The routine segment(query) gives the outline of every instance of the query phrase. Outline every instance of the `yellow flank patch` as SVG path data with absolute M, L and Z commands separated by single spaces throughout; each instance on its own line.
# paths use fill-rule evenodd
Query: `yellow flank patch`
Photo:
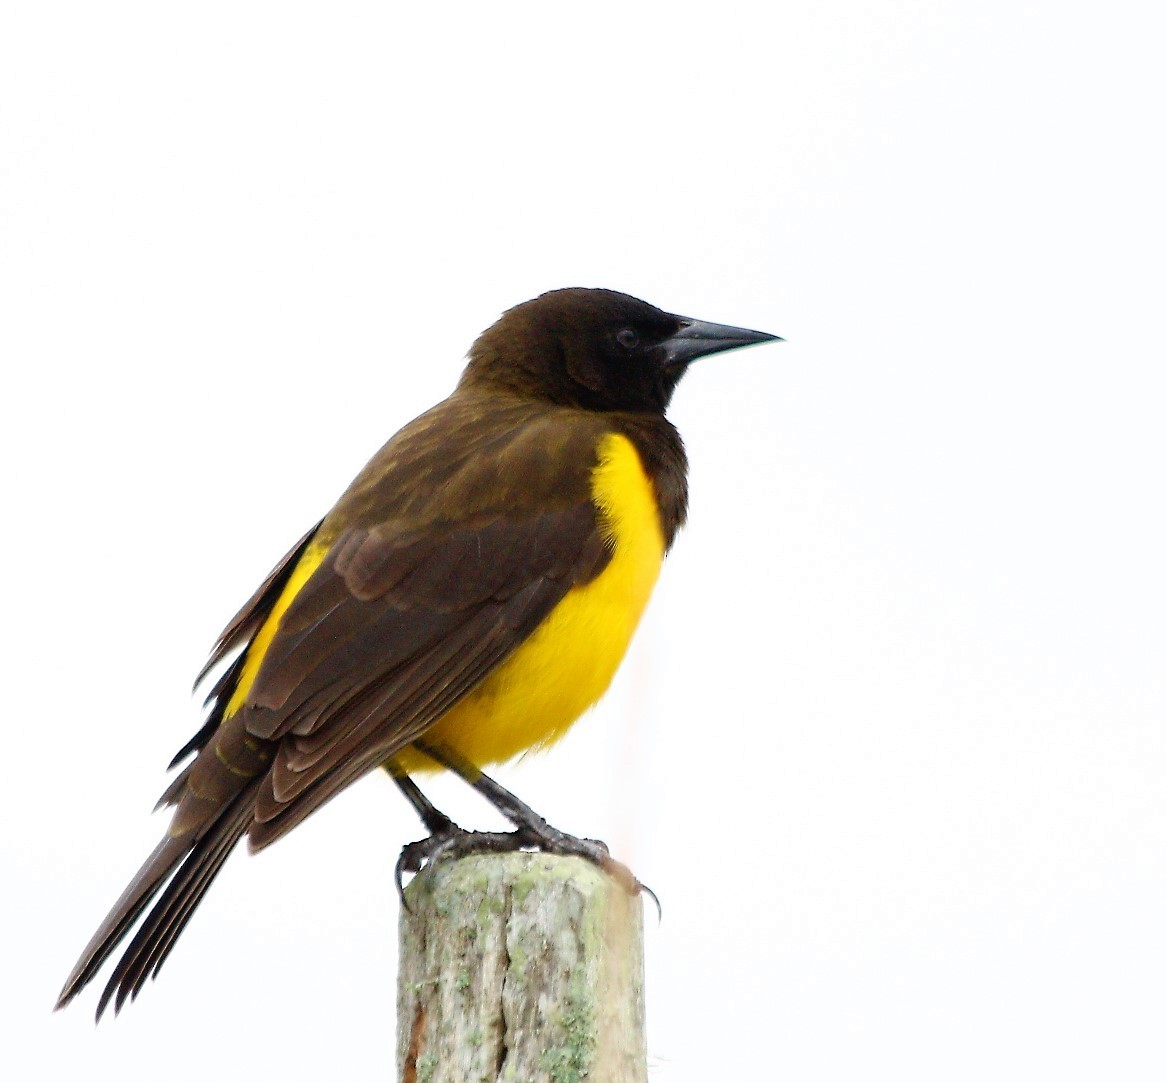
M 283 616 L 300 590 L 323 561 L 330 547 L 329 543 L 315 542 L 305 550 L 269 616 L 247 648 L 246 659 L 230 700 L 225 709 L 224 718 L 229 718 L 243 705 L 255 680 L 264 657 L 278 629 Z
M 574 721 L 605 693 L 624 655 L 658 576 L 665 549 L 655 492 L 632 442 L 617 433 L 604 438 L 592 479 L 593 500 L 600 513 L 601 527 L 614 552 L 604 571 L 590 583 L 572 589 L 524 643 L 474 691 L 429 730 L 425 739 L 450 747 L 477 766 L 506 761 L 525 750 L 543 748 L 561 738 Z M 393 759 L 405 771 L 435 770 L 431 760 L 406 748 Z

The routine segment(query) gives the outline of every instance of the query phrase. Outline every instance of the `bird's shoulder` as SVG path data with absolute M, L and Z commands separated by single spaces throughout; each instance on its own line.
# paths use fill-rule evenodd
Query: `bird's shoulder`
M 502 518 L 518 521 L 590 503 L 593 473 L 607 439 L 617 435 L 631 443 L 655 492 L 667 545 L 685 519 L 687 496 L 685 453 L 679 434 L 663 415 L 590 411 L 502 395 L 460 390 L 401 429 L 377 452 L 345 492 L 321 525 L 320 539 L 334 539 L 356 527 L 406 535 L 435 526 Z
M 335 537 L 351 527 L 372 527 L 393 522 L 403 531 L 505 514 L 517 517 L 585 502 L 590 495 L 589 484 L 599 442 L 613 427 L 597 414 L 499 395 L 457 392 L 403 427 L 374 456 L 354 480 L 322 524 L 322 537 Z

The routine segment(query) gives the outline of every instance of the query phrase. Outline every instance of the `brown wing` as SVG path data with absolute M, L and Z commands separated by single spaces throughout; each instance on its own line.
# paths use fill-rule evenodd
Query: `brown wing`
M 589 499 L 571 506 L 520 516 L 502 513 L 415 534 L 392 529 L 353 528 L 341 536 L 323 564 L 294 602 L 268 652 L 243 714 L 243 725 L 254 736 L 279 743 L 272 767 L 260 791 L 249 839 L 260 847 L 280 836 L 341 787 L 414 740 L 464 696 L 529 635 L 573 585 L 593 578 L 609 557 Z
M 267 618 L 294 571 L 296 566 L 321 526 L 317 522 L 280 561 L 220 635 L 205 664 L 194 681 L 196 690 L 213 668 L 236 651 L 248 644 Z M 168 766 L 171 770 L 193 752 L 201 750 L 208 742 L 223 720 L 223 712 L 245 662 L 245 655 L 241 650 L 230 666 L 225 669 L 207 694 L 205 704 L 209 709 L 204 725 L 175 755 Z M 186 777 L 184 773 L 173 781 L 159 800 L 156 808 L 174 803 Z
M 254 849 L 277 839 L 340 789 L 417 738 L 525 640 L 570 588 L 597 575 L 609 557 L 591 498 L 590 479 L 603 423 L 591 416 L 455 396 L 399 434 L 367 467 L 315 534 L 329 546 L 327 554 L 286 610 L 241 708 L 220 728 L 207 752 L 192 765 L 171 831 L 194 830 L 244 782 L 262 771 L 249 838 Z
M 400 432 L 369 464 L 327 518 L 294 548 L 219 639 L 212 665 L 246 642 L 253 644 L 310 545 L 328 545 L 326 556 L 293 599 L 265 653 L 242 707 L 223 718 L 243 666 L 242 654 L 210 691 L 210 721 L 175 760 L 197 750 L 197 758 L 172 782 L 161 802 L 177 807 L 166 835 L 96 932 L 61 992 L 60 1007 L 86 986 L 143 912 L 146 916 L 104 990 L 98 1013 L 112 1000 L 118 1008 L 158 971 L 234 844 L 245 831 L 257 847 L 278 838 L 331 796 L 414 739 L 471 689 L 525 639 L 572 586 L 598 575 L 609 557 L 591 500 L 590 476 L 604 424 L 597 416 L 494 402 L 460 392 Z

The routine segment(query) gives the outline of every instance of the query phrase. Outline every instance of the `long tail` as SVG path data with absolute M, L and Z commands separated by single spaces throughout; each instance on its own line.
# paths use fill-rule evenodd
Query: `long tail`
M 200 839 L 165 837 L 139 871 L 91 939 L 61 991 L 56 1008 L 63 1008 L 89 983 L 165 883 L 165 890 L 119 961 L 99 1000 L 96 1016 L 99 1020 L 112 998 L 117 1012 L 128 999 L 135 998 L 147 979 L 156 975 L 201 899 L 253 817 L 255 794 L 260 778 L 246 787 Z
M 196 683 L 196 688 L 213 668 L 236 650 L 240 652 L 215 683 L 205 701 L 209 709 L 205 724 L 172 760 L 172 769 L 193 752 L 197 757 L 171 782 L 157 806 L 176 806 L 169 831 L 138 872 L 89 942 L 61 991 L 56 1008 L 63 1008 L 90 982 L 160 891 L 164 891 L 119 961 L 98 1003 L 98 1020 L 112 998 L 118 1011 L 128 998 L 135 997 L 149 977 L 155 976 L 228 855 L 254 818 L 256 795 L 271 754 L 265 742 L 252 741 L 238 718 L 225 718 L 225 708 L 239 680 L 252 639 L 266 620 L 319 526 L 319 522 L 289 551 L 221 635 Z

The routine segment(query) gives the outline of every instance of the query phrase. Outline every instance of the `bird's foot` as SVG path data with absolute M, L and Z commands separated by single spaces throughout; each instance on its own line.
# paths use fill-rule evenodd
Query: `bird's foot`
M 662 914 L 660 900 L 654 891 L 637 879 L 627 866 L 611 857 L 608 846 L 602 840 L 580 838 L 561 831 L 541 819 L 537 822 L 527 824 L 516 833 L 527 832 L 536 839 L 535 848 L 548 853 L 581 857 L 607 873 L 630 895 L 634 896 L 643 893 L 650 897 L 657 911 L 659 921 Z
M 404 906 L 409 910 L 402 883 L 403 873 L 415 873 L 444 859 L 462 857 L 477 853 L 504 853 L 531 849 L 553 854 L 580 857 L 606 872 L 631 896 L 645 892 L 653 901 L 660 917 L 661 909 L 659 899 L 653 891 L 638 880 L 627 866 L 611 858 L 607 845 L 599 840 L 581 838 L 562 832 L 543 821 L 537 825 L 525 825 L 510 832 L 467 831 L 452 823 L 448 827 L 404 847 L 397 862 L 395 872 L 396 885 Z
M 508 832 L 492 832 L 468 831 L 459 827 L 451 821 L 448 826 L 434 832 L 426 838 L 408 844 L 403 848 L 396 864 L 395 873 L 396 886 L 404 906 L 409 909 L 404 893 L 403 873 L 415 873 L 446 858 L 457 858 L 476 853 L 496 853 L 517 851 L 537 844 L 537 839 L 524 829 Z
M 644 888 L 628 867 L 610 857 L 609 847 L 602 840 L 580 838 L 561 831 L 542 820 L 542 822 L 525 826 L 521 830 L 527 832 L 536 839 L 535 847 L 544 852 L 560 855 L 580 857 L 606 872 L 630 894 L 636 895 Z

